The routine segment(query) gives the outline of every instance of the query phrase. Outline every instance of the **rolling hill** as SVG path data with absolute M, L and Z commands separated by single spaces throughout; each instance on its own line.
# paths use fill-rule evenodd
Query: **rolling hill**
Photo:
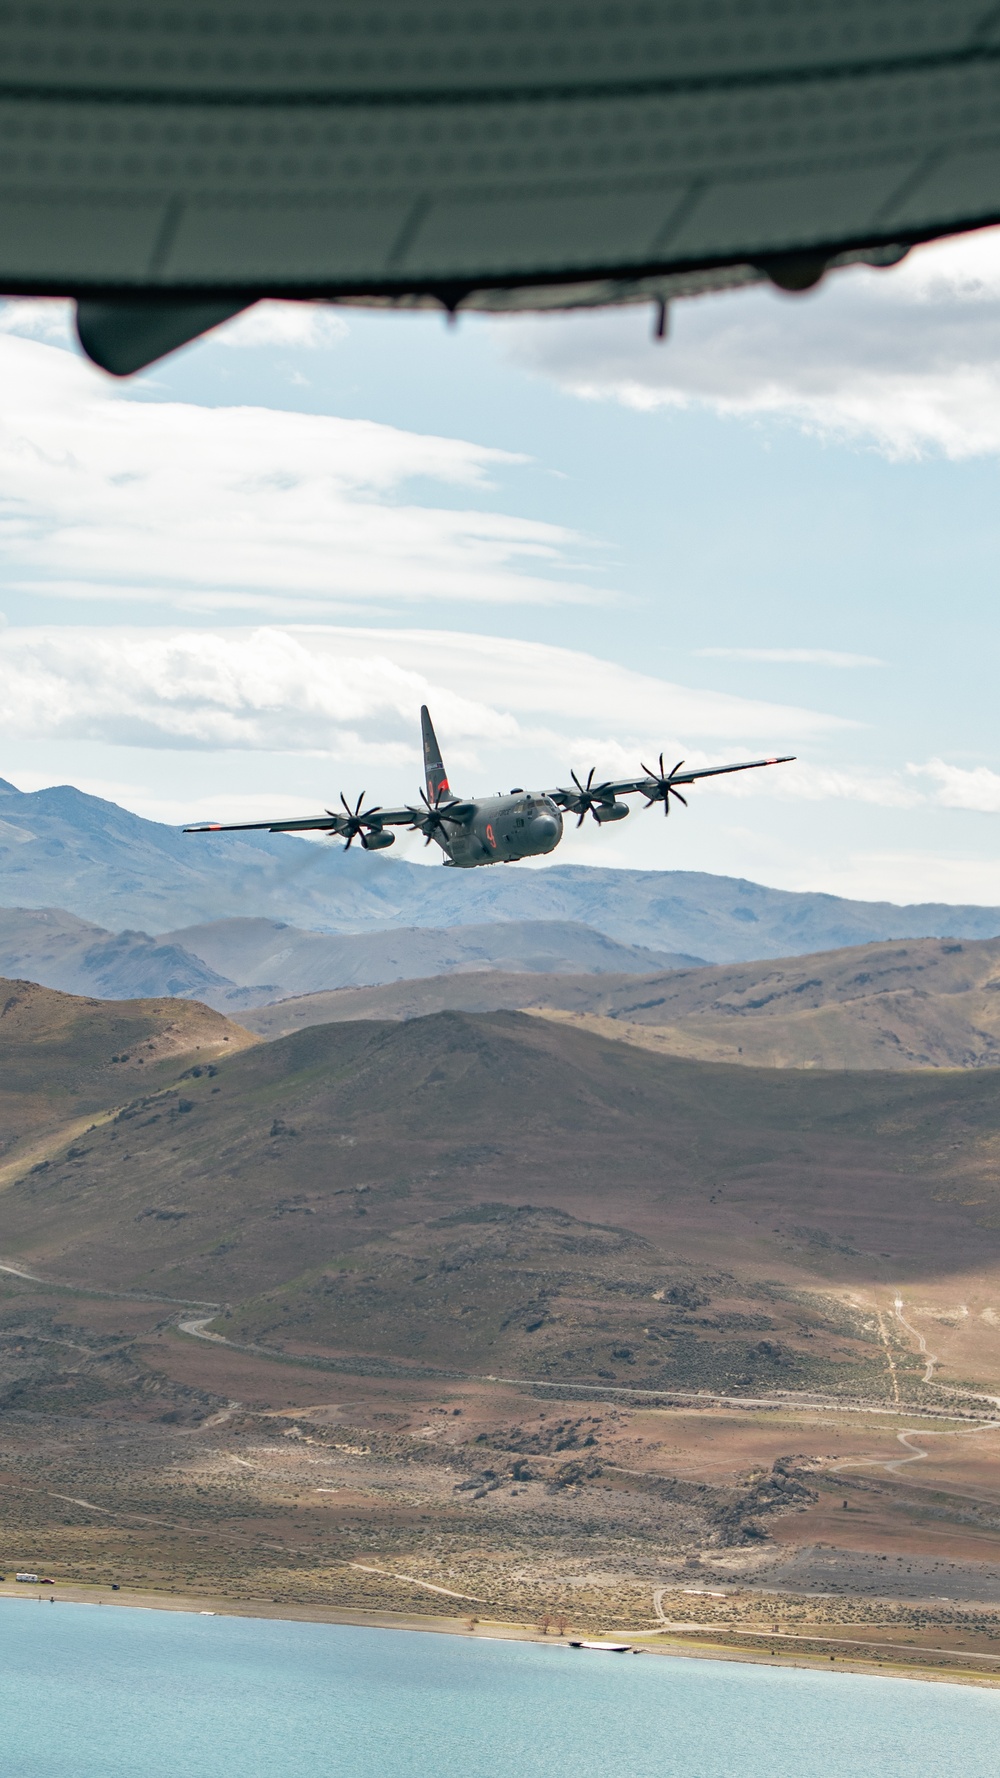
M 863 1635 L 866 1655 L 940 1664 L 951 1646 L 958 1675 L 994 1655 L 997 1536 L 994 1436 L 1000 1292 L 1000 1102 L 994 1073 L 830 1073 L 737 1068 L 671 1058 L 514 1012 L 330 1024 L 227 1054 L 248 1036 L 192 1002 L 103 1004 L 8 983 L 0 1022 L 0 1087 L 28 1089 L 46 1152 L 9 1154 L 0 1169 L 0 1394 L 5 1532 L 12 1559 L 92 1598 L 194 1604 L 210 1611 L 455 1611 L 454 1600 L 508 1626 L 560 1613 L 588 1634 L 653 1628 L 653 1609 L 701 1627 L 745 1659 L 747 1636 L 794 1635 L 795 1661 Z M 82 1113 L 75 1129 L 48 1125 L 53 1098 Z
M 0 904 L 27 909 L 62 908 L 109 931 L 136 930 L 156 935 L 233 917 L 263 918 L 333 933 L 356 933 L 402 927 L 451 927 L 501 921 L 567 921 L 593 928 L 622 944 L 725 961 L 784 956 L 877 941 L 929 936 L 982 939 L 1000 934 L 1000 909 L 928 903 L 904 907 L 776 890 L 746 881 L 679 870 L 621 872 L 563 864 L 544 869 L 446 870 L 284 836 L 223 834 L 197 839 L 66 786 L 25 794 L 0 779 Z
M 316 1023 L 363 1018 L 414 1018 L 438 1011 L 530 1010 L 569 1020 L 577 1027 L 667 1054 L 760 1067 L 850 1069 L 984 1068 L 1000 1065 L 1000 941 L 945 941 L 928 939 L 845 949 L 775 962 L 675 970 L 642 976 L 521 976 L 504 973 L 446 977 L 308 995 L 241 1013 L 248 1027 L 270 1038 Z
M 90 1000 L 54 992 L 30 982 L 0 979 L 0 1155 L 8 1160 L 7 1177 L 27 1139 L 34 1157 L 38 1142 L 68 1140 L 78 1124 L 131 1100 L 138 1089 L 155 1091 L 174 1081 L 186 1066 L 214 1065 L 216 1057 L 256 1043 L 254 1036 L 203 1005 L 172 1000 L 131 1000 L 121 1003 Z
M 372 986 L 353 987 L 293 996 L 279 1001 L 244 1008 L 239 1015 L 248 1028 L 270 1040 L 313 1026 L 362 1020 L 409 1020 L 440 1012 L 487 1013 L 498 1011 L 572 1010 L 589 1013 L 596 986 L 593 974 L 558 974 L 469 970 Z M 662 971 L 651 977 L 637 975 L 604 977 L 605 983 L 621 986 L 629 982 L 636 988 L 650 980 L 661 981 Z M 623 1036 L 628 1028 L 624 1026 L 608 1035 Z
M 220 1331 L 287 1350 L 456 1367 L 474 1372 L 716 1389 L 841 1388 L 883 1396 L 892 1375 L 919 1398 L 924 1362 L 863 1307 L 869 1289 L 972 1273 L 993 1280 L 1000 1262 L 1000 1196 L 994 1158 L 1000 1135 L 1000 1100 L 992 1074 L 837 1074 L 733 1068 L 665 1057 L 513 1012 L 479 1016 L 446 1013 L 408 1022 L 325 1025 L 251 1048 L 147 1091 L 8 1185 L 3 1198 L 4 1253 L 65 1282 L 229 1302 Z
M 673 1054 L 758 1066 L 839 1069 L 980 1069 L 1000 1066 L 1000 940 L 962 942 L 929 940 L 858 947 L 775 963 L 704 969 L 591 986 L 582 1021 L 589 1029 Z M 581 1011 L 557 1011 L 559 999 L 552 994 L 553 1014 L 581 1020 Z

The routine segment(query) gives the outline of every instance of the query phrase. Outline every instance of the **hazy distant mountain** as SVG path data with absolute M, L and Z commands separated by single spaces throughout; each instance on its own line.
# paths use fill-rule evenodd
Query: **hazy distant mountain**
M 341 936 L 309 932 L 266 919 L 232 919 L 203 924 L 157 939 L 135 930 L 114 934 L 60 909 L 0 909 L 0 974 L 37 982 L 49 988 L 107 999 L 171 996 L 195 998 L 238 1016 L 241 1007 L 358 984 L 378 984 L 455 971 L 537 973 L 631 976 L 690 964 L 699 960 L 619 944 L 593 929 L 569 922 L 503 922 L 452 929 L 404 929 Z
M 450 927 L 502 921 L 567 921 L 594 928 L 620 943 L 729 962 L 792 955 L 887 939 L 926 936 L 986 938 L 1000 934 L 1000 909 L 930 903 L 902 907 L 771 889 L 745 881 L 693 872 L 607 870 L 567 865 L 539 871 L 510 866 L 470 871 L 429 867 L 283 836 L 251 835 L 189 836 L 66 786 L 24 795 L 0 780 L 0 904 L 25 908 L 62 908 L 118 933 L 125 928 L 157 933 L 238 916 L 266 918 L 333 934 L 405 927 Z
M 338 936 L 304 931 L 271 920 L 242 918 L 212 922 L 166 935 L 162 943 L 182 955 L 192 954 L 242 990 L 245 1004 L 257 1004 L 251 997 L 260 982 L 270 983 L 269 999 L 357 985 L 373 985 L 461 971 L 479 972 L 500 969 L 522 973 L 646 974 L 650 969 L 683 967 L 699 960 L 617 943 L 594 929 L 569 921 L 509 921 L 452 928 L 399 928 L 387 931 Z
M 0 975 L 28 980 L 62 992 L 108 999 L 136 999 L 168 996 L 207 999 L 232 985 L 198 957 L 174 943 L 159 941 L 142 932 L 128 931 L 114 934 L 61 909 L 0 909 Z

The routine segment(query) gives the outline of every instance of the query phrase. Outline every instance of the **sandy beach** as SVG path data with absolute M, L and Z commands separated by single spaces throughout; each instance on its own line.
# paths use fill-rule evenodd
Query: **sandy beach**
M 457 1636 L 469 1639 L 531 1642 L 570 1647 L 569 1637 L 543 1632 L 529 1624 L 477 1618 L 473 1624 L 466 1615 L 354 1610 L 313 1604 L 299 1605 L 261 1600 L 237 1600 L 211 1593 L 173 1592 L 57 1584 L 51 1587 L 0 1581 L 0 1598 L 17 1598 L 26 1604 L 43 1606 L 55 1602 L 103 1607 L 332 1624 Z M 800 1647 L 782 1649 L 780 1634 L 765 1648 L 734 1646 L 734 1639 L 690 1632 L 651 1632 L 644 1628 L 631 1635 L 616 1630 L 614 1641 L 628 1640 L 635 1651 L 661 1656 L 693 1658 L 819 1671 L 834 1671 L 981 1686 L 993 1689 L 1000 1684 L 1000 1654 L 994 1672 L 950 1650 L 885 1649 L 885 1657 L 865 1656 L 846 1639 L 802 1638 Z M 835 1655 L 817 1645 L 838 1641 Z

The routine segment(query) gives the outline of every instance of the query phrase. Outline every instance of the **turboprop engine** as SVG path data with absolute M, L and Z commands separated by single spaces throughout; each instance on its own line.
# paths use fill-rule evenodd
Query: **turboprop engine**
M 630 812 L 628 805 L 620 801 L 605 805 L 599 804 L 592 810 L 594 818 L 600 824 L 617 821 L 626 817 Z

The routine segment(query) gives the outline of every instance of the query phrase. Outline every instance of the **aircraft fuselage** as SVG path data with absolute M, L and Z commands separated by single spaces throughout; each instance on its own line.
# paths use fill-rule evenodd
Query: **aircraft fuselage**
M 445 855 L 445 862 L 456 867 L 467 868 L 493 863 L 508 862 L 551 853 L 561 840 L 563 832 L 562 812 L 552 799 L 543 795 L 519 792 L 493 798 L 479 798 L 456 806 L 469 812 L 460 824 L 449 822 L 441 835 L 434 836 Z

